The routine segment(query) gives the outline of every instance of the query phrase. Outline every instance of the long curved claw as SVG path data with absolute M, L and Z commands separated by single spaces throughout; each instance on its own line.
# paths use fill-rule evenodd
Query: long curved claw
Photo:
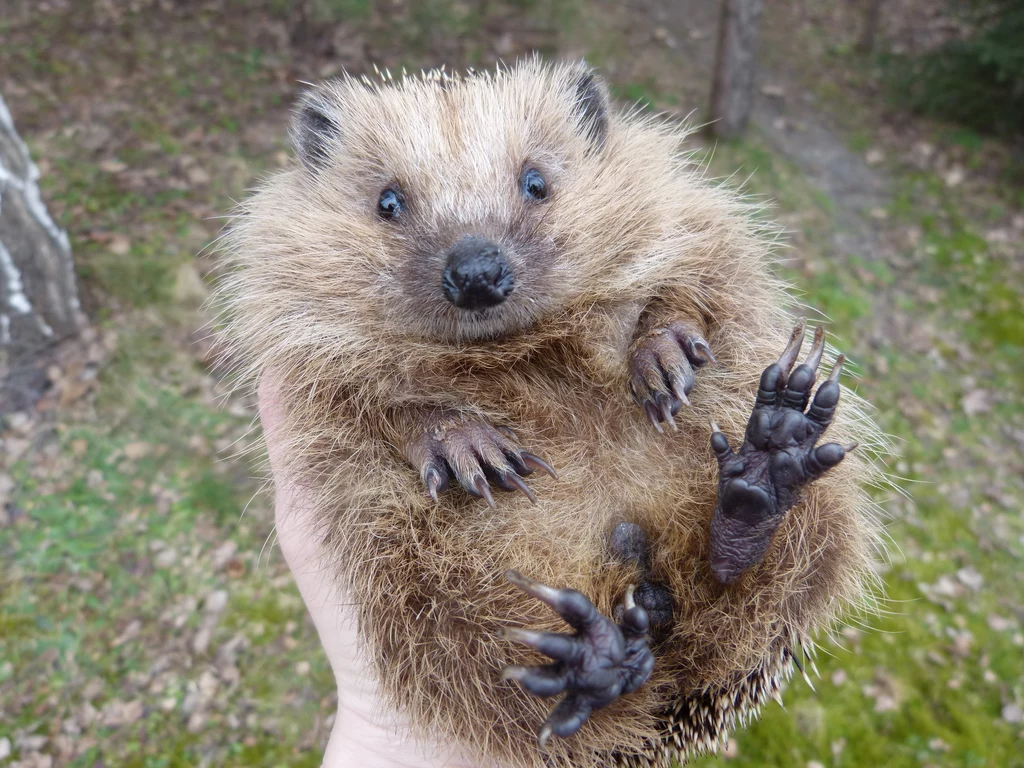
M 658 403 L 660 412 L 664 421 L 668 423 L 670 427 L 673 431 L 678 431 L 678 427 L 673 416 L 672 409 L 672 404 L 670 398 L 666 397 L 658 397 Z
M 635 586 L 630 583 L 627 588 L 623 603 L 626 611 L 628 611 L 637 606 L 634 598 Z
M 648 402 L 644 404 L 644 410 L 648 418 L 659 434 L 664 434 L 664 430 L 660 423 L 659 414 L 653 403 Z
M 835 383 L 839 380 L 845 361 L 845 355 L 839 354 L 836 359 L 832 369 L 826 381 Z
M 478 495 L 484 498 L 487 503 L 492 509 L 496 508 L 496 504 L 489 485 L 486 479 L 483 475 L 478 475 L 473 484 L 473 485 Z
M 509 473 L 504 476 L 505 481 L 519 489 L 533 504 L 537 504 L 537 498 L 533 491 L 519 475 L 513 473 Z
M 507 570 L 504 577 L 516 587 L 546 604 L 554 610 L 558 610 L 557 605 L 559 590 L 544 584 L 514 570 Z
M 825 344 L 825 332 L 824 327 L 819 325 L 816 329 L 812 345 L 804 364 L 810 368 L 812 372 L 816 372 L 820 364 L 823 355 Z
M 691 341 L 687 350 L 691 358 L 696 358 L 702 362 L 697 364 L 703 364 L 712 363 L 717 364 L 717 360 L 714 355 L 707 341 L 702 338 L 698 338 Z
M 690 402 L 684 388 L 684 382 L 678 377 L 673 377 L 672 382 L 672 390 L 677 399 L 681 402 L 683 406 L 689 406 Z
M 558 475 L 554 468 L 539 456 L 522 450 L 519 455 L 525 466 L 533 471 L 539 469 L 547 474 L 553 479 L 558 480 Z
M 552 734 L 552 728 L 550 724 L 545 723 L 542 727 L 539 733 L 538 740 L 539 747 L 541 751 L 546 751 L 548 742 Z
M 428 491 L 433 501 L 437 503 L 439 499 L 438 493 L 442 489 L 443 479 L 437 471 L 433 469 L 428 472 L 427 483 Z
M 793 329 L 787 346 L 778 360 L 778 364 L 784 373 L 788 375 L 789 371 L 793 368 L 802 346 L 806 323 L 806 318 L 801 317 Z

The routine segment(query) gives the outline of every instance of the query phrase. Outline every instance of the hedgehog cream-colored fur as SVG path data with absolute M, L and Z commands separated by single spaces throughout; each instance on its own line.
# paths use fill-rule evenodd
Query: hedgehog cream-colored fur
M 385 692 L 423 734 L 458 742 L 474 757 L 513 767 L 669 764 L 711 748 L 778 693 L 815 631 L 828 627 L 869 593 L 879 531 L 865 485 L 877 479 L 866 456 L 881 440 L 856 396 L 845 390 L 826 440 L 863 446 L 805 489 L 776 532 L 764 559 L 727 586 L 709 568 L 711 524 L 719 491 L 718 463 L 709 443 L 714 420 L 734 447 L 741 445 L 762 371 L 780 356 L 792 327 L 785 285 L 773 275 L 772 232 L 757 223 L 749 203 L 708 179 L 683 146 L 687 130 L 670 119 L 610 107 L 603 84 L 581 63 L 549 65 L 534 59 L 491 73 L 341 79 L 310 90 L 297 110 L 294 134 L 301 161 L 268 179 L 243 205 L 225 240 L 226 273 L 217 295 L 240 380 L 253 384 L 269 372 L 279 383 L 295 474 L 316 498 L 316 531 L 324 561 L 359 604 L 359 631 Z M 649 578 L 665 585 L 673 602 L 672 622 L 654 638 L 654 672 L 647 683 L 592 715 L 576 735 L 537 746 L 537 731 L 552 705 L 500 676 L 504 666 L 549 661 L 502 636 L 506 627 L 566 631 L 560 617 L 505 579 L 510 568 L 555 587 L 574 587 L 611 617 L 629 587 Z M 468 423 L 508 427 L 509 440 L 555 467 L 557 479 L 536 471 L 527 481 L 537 499 L 493 487 L 494 507 L 453 482 L 435 501 L 409 457 L 425 434 L 437 441 Z M 717 361 L 699 369 L 685 403 L 661 434 L 630 392 L 630 352 L 643 334 L 676 320 L 698 328 Z M 460 310 L 441 290 L 447 255 L 467 235 L 499 243 L 516 285 L 500 306 L 479 311 Z M 609 535 L 621 521 L 638 524 L 650 543 L 649 572 L 609 554 Z M 538 169 L 546 186 L 540 201 L 524 195 L 524 169 Z

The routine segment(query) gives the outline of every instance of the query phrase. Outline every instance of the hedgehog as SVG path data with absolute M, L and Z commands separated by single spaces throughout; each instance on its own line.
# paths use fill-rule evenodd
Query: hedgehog
M 418 734 L 451 741 L 479 761 L 510 766 L 667 766 L 718 746 L 780 692 L 793 670 L 813 661 L 814 638 L 876 595 L 872 566 L 881 550 L 877 510 L 869 493 L 883 440 L 861 400 L 839 382 L 843 363 L 818 326 L 802 363 L 806 321 L 792 321 L 790 289 L 776 274 L 776 231 L 740 193 L 713 180 L 686 141 L 690 128 L 669 116 L 616 107 L 602 78 L 584 62 L 547 63 L 535 57 L 493 71 L 343 78 L 310 88 L 295 109 L 291 134 L 297 161 L 264 182 L 241 206 L 222 242 L 225 272 L 216 291 L 229 355 L 241 383 L 272 375 L 281 394 L 292 475 L 315 499 L 315 536 L 322 561 L 358 605 L 359 635 L 390 704 L 406 713 Z M 815 389 L 820 366 L 831 371 Z

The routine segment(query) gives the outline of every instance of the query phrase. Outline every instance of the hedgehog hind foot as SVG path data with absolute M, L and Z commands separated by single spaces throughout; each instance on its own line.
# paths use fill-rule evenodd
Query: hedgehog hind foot
M 833 442 L 814 447 L 832 421 L 840 396 L 839 378 L 844 360 L 840 354 L 828 378 L 810 399 L 824 348 L 824 330 L 819 326 L 806 361 L 793 370 L 804 336 L 804 323 L 802 319 L 793 330 L 789 343 L 778 361 L 764 370 L 742 447 L 735 453 L 724 435 L 712 421 L 711 446 L 718 460 L 720 475 L 718 503 L 712 519 L 711 534 L 711 568 L 720 583 L 729 585 L 765 558 L 772 536 L 787 512 L 796 502 L 802 488 L 841 462 L 857 444 L 842 445 Z
M 543 750 L 552 734 L 564 738 L 575 734 L 587 721 L 591 713 L 636 690 L 650 678 L 655 662 L 648 643 L 649 620 L 645 609 L 634 601 L 632 587 L 627 593 L 621 620 L 618 624 L 600 613 L 588 598 L 577 590 L 552 588 L 510 570 L 506 575 L 511 582 L 528 594 L 543 601 L 577 631 L 573 635 L 506 628 L 505 636 L 537 650 L 553 659 L 553 663 L 537 667 L 509 666 L 502 673 L 502 678 L 515 680 L 535 696 L 548 697 L 566 694 L 549 715 L 540 731 L 539 742 Z

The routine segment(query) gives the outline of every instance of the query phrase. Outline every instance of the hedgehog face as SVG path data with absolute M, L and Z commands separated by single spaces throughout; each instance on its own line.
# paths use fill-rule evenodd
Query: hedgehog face
M 348 271 L 346 291 L 359 290 L 390 332 L 449 342 L 498 338 L 521 332 L 567 305 L 581 289 L 575 275 L 574 232 L 580 225 L 573 201 L 585 196 L 600 168 L 600 157 L 608 128 L 606 89 L 580 64 L 549 69 L 535 64 L 493 74 L 453 78 L 437 75 L 374 84 L 349 79 L 331 84 L 306 95 L 292 128 L 310 209 L 304 215 L 332 224 L 309 228 L 322 238 L 315 246 Z

